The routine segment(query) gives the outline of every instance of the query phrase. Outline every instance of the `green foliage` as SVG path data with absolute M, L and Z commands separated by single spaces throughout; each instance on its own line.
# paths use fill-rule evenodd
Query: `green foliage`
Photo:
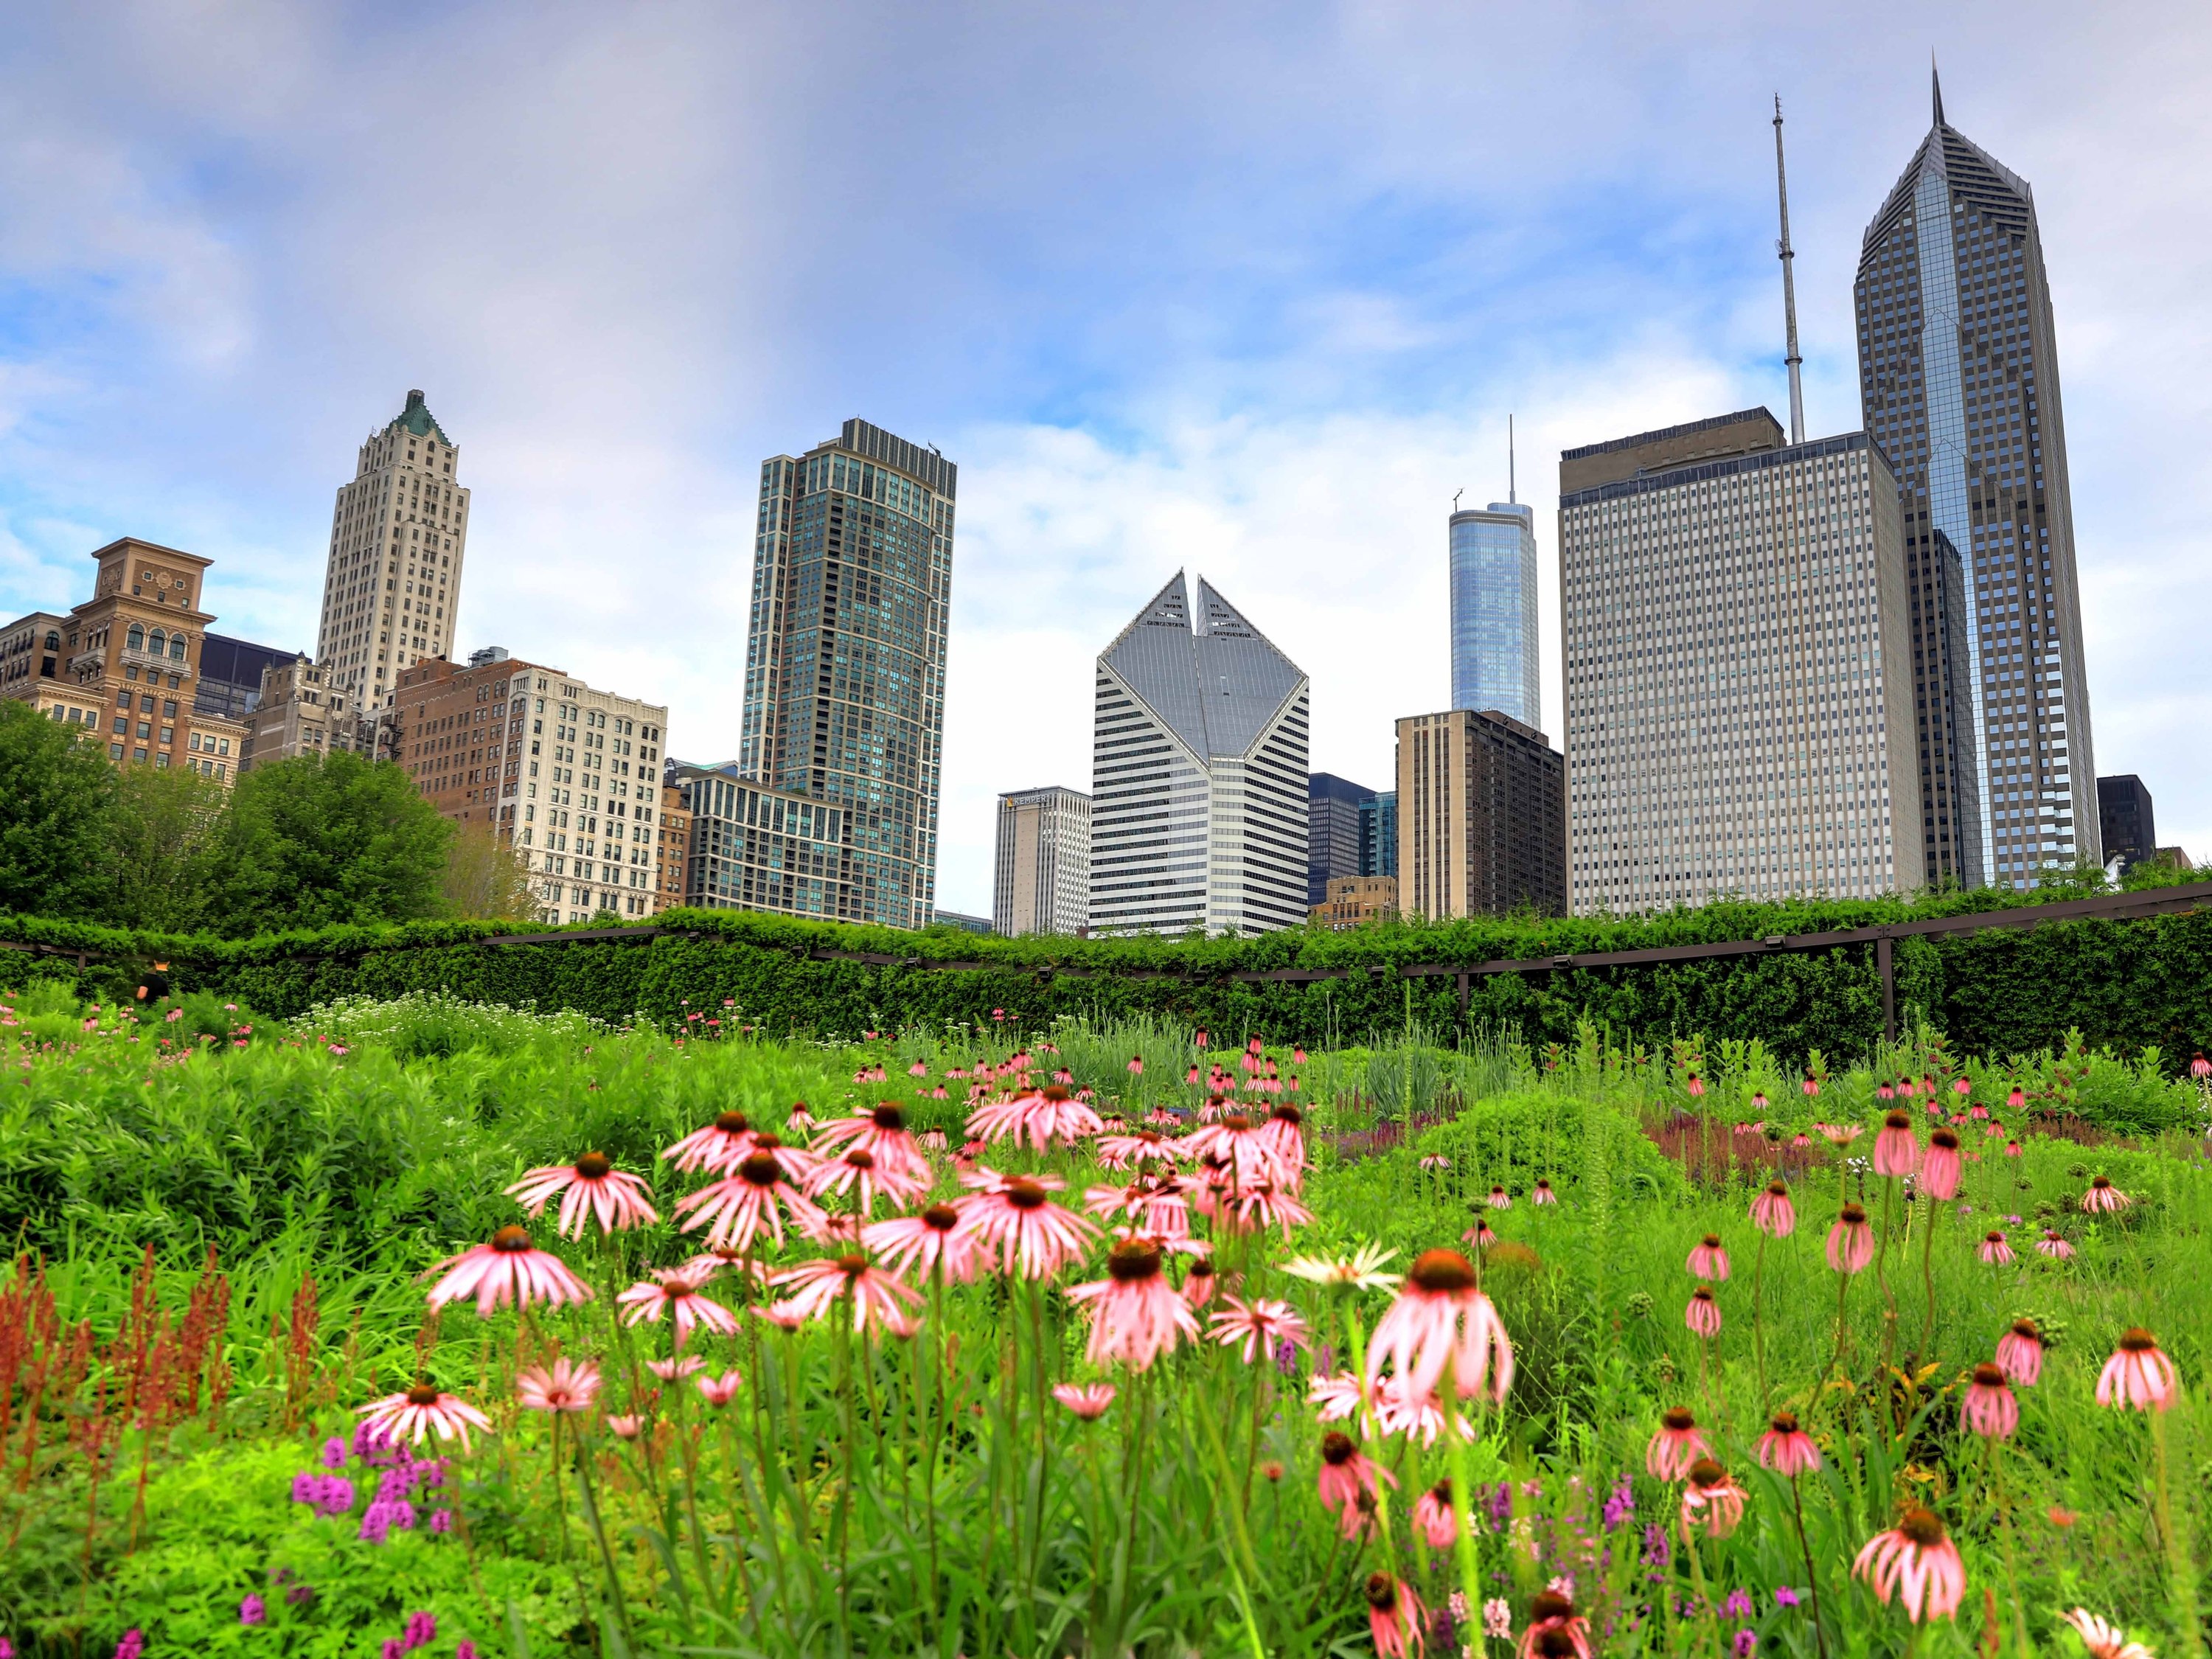
M 164 932 L 184 932 L 200 927 L 210 915 L 210 900 L 220 861 L 217 841 L 228 803 L 225 787 L 193 769 L 135 765 L 124 769 L 115 780 L 115 795 L 106 825 L 113 890 L 105 907 L 107 916 L 119 925 Z
M 422 796 L 403 769 L 336 750 L 255 768 L 238 778 L 223 831 L 217 908 L 228 932 L 241 933 L 346 924 L 395 923 L 441 914 L 441 887 L 453 826 Z
M 1681 1170 L 1638 1131 L 1634 1118 L 1613 1103 L 1582 1099 L 1551 1089 L 1532 1088 L 1470 1103 L 1453 1119 L 1422 1133 L 1411 1153 L 1396 1153 L 1398 1158 L 1443 1156 L 1452 1161 L 1442 1184 L 1471 1203 L 1480 1203 L 1493 1185 L 1504 1185 L 1518 1200 L 1525 1200 L 1534 1180 L 1544 1177 L 1564 1194 L 1589 1180 L 1593 1159 L 1602 1159 L 1606 1191 L 1616 1200 L 1673 1200 L 1681 1194 Z
M 27 702 L 0 701 L 0 911 L 65 919 L 104 915 L 108 867 L 103 826 L 118 782 L 114 769 L 82 728 L 40 718 Z

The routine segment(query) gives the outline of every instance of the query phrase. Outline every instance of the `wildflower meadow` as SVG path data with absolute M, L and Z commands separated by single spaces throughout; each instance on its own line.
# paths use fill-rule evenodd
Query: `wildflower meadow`
M 13 1252 L 0 1295 L 0 1656 L 353 1655 L 1395 1656 L 2193 1654 L 2202 1650 L 2212 1231 L 2203 1059 L 2107 1052 L 2075 1035 L 2038 1054 L 1962 1056 L 1929 1028 L 1866 1054 L 1779 1056 L 1756 1042 L 1643 1043 L 1595 1026 L 1541 1050 L 1493 1030 L 1445 1039 L 1413 1024 L 1311 1054 L 1257 1033 L 1080 1019 L 769 1039 L 726 1000 L 623 1024 L 419 995 L 327 1006 L 279 1023 L 212 995 L 116 1007 L 37 982 L 0 1003 L 0 1207 Z

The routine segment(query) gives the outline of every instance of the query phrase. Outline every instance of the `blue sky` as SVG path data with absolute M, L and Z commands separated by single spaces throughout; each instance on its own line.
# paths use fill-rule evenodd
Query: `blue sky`
M 2212 858 L 2202 647 L 2212 325 L 2212 29 L 2201 6 L 2010 4 L 1778 9 L 1685 5 L 887 6 L 156 3 L 16 7 L 0 58 L 0 608 L 64 607 L 85 597 L 88 551 L 131 532 L 214 557 L 209 596 L 224 632 L 311 648 L 331 501 L 362 439 L 419 386 L 460 449 L 475 501 L 459 645 L 496 643 L 672 707 L 672 747 L 693 759 L 734 753 L 758 461 L 817 443 L 856 414 L 961 463 L 939 902 L 987 911 L 992 798 L 1001 788 L 1088 781 L 1091 659 L 1176 566 L 1206 573 L 1313 677 L 1316 767 L 1387 782 L 1393 717 L 1445 702 L 1443 521 L 1453 492 L 1502 498 L 1509 410 L 1547 558 L 1559 448 L 1759 402 L 1783 408 L 1768 99 L 1785 99 L 1811 430 L 1857 426 L 1848 288 L 1860 233 L 1928 126 L 1927 53 L 1943 58 L 1950 119 L 2035 185 L 2056 303 L 2099 770 L 2139 772 L 2156 795 L 2161 839 Z M 1558 730 L 1554 582 L 1546 582 L 1546 691 Z

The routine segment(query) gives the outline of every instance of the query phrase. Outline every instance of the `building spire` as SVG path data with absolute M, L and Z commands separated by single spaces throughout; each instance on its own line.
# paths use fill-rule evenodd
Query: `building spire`
M 1946 125 L 1940 82 L 1940 76 L 1934 54 L 1931 50 L 1931 79 L 1934 126 L 1940 128 Z
M 1509 412 L 1509 504 L 1517 504 L 1514 435 L 1514 416 Z
M 1784 278 L 1787 351 L 1785 361 L 1788 373 L 1790 417 L 1790 441 L 1794 446 L 1805 441 L 1800 356 L 1794 295 L 1793 252 L 1790 242 L 1783 134 L 1783 119 L 1778 94 L 1775 95 L 1773 123 L 1776 141 L 1780 229 L 1778 248 Z

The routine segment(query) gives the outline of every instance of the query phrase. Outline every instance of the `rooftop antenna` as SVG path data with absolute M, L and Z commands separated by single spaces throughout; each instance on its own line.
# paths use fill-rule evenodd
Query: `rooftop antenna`
M 1517 504 L 1517 492 L 1516 482 L 1514 431 L 1514 416 L 1509 412 L 1509 505 Z
M 1452 510 L 1455 514 L 1458 512 L 1458 503 L 1464 492 L 1464 486 L 1459 490 L 1455 491 L 1453 498 Z
M 1790 242 L 1783 133 L 1784 120 L 1778 94 L 1775 95 L 1773 125 L 1775 130 L 1781 235 L 1777 246 L 1784 277 L 1790 417 L 1790 441 L 1793 446 L 1803 442 L 1803 411 L 1799 349 L 1794 295 L 1793 252 Z

